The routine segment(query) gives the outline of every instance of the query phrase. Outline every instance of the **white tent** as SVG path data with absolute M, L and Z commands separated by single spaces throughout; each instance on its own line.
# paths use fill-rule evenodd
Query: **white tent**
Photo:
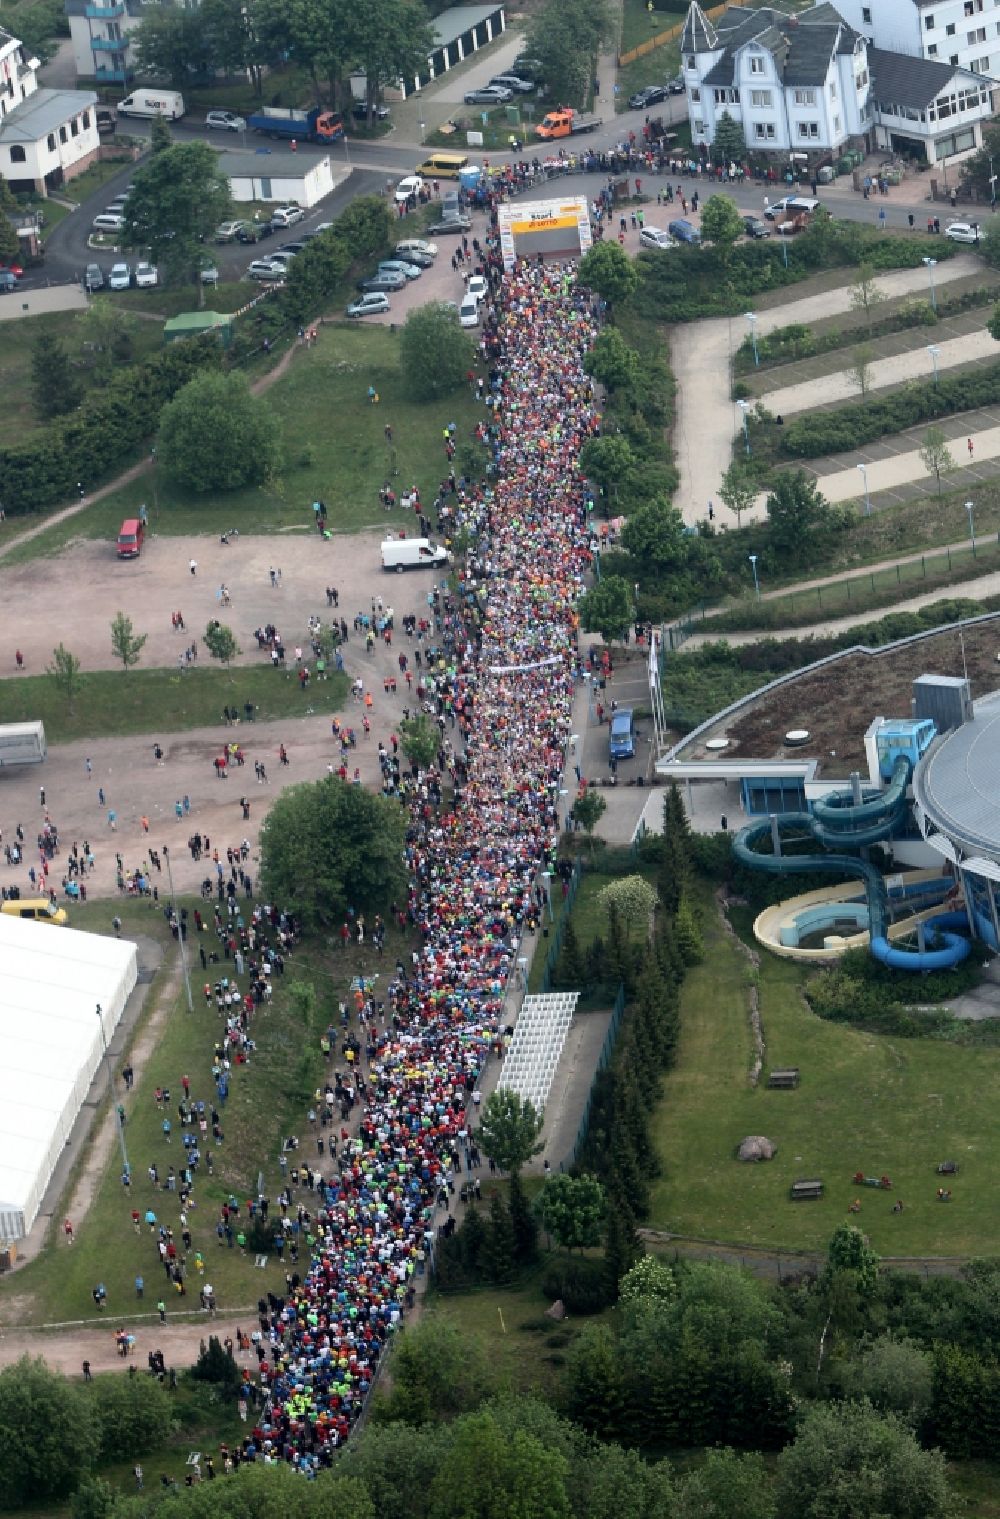
M 0 914 L 0 1240 L 15 1241 L 31 1229 L 51 1177 L 103 1057 L 102 1028 L 110 1041 L 137 978 L 137 952 L 134 943 Z

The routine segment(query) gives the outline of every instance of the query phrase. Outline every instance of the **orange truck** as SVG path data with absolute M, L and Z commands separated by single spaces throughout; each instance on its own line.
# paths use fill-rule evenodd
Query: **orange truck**
M 582 116 L 572 108 L 561 107 L 548 113 L 536 129 L 538 137 L 544 140 L 552 140 L 592 132 L 604 125 L 598 117 Z

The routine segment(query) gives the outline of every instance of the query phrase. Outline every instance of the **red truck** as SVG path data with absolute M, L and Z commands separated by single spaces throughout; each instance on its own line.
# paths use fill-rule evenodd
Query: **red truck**
M 123 520 L 117 540 L 117 557 L 123 559 L 140 557 L 144 538 L 144 526 L 141 520 L 137 518 Z

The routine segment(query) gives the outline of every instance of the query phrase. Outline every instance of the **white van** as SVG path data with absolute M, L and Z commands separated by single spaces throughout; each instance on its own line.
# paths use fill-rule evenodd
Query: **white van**
M 41 721 L 0 725 L 0 768 L 42 762 L 46 759 L 47 749 L 44 727 Z
M 183 95 L 177 91 L 144 88 L 136 90 L 120 102 L 117 107 L 118 115 L 146 118 L 162 115 L 169 120 L 177 120 L 185 115 L 185 106 Z
M 425 538 L 408 538 L 404 539 L 386 539 L 381 546 L 383 570 L 401 573 L 408 568 L 434 568 L 450 565 L 452 557 L 447 550 Z
M 100 232 L 119 232 L 125 228 L 125 217 L 121 213 L 107 211 L 94 218 L 93 225 L 94 229 Z
M 460 325 L 464 328 L 475 327 L 479 325 L 479 298 L 473 293 L 467 293 L 463 299 L 459 308 L 459 317 Z

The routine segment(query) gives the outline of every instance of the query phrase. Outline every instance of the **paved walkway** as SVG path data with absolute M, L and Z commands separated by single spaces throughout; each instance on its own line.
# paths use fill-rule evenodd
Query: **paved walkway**
M 829 502 L 838 502 L 864 498 L 864 478 L 857 464 L 864 463 L 870 495 L 891 490 L 916 480 L 926 480 L 932 492 L 937 490 L 937 479 L 929 473 L 922 457 L 924 427 L 906 434 L 910 447 L 888 457 L 866 461 L 863 449 L 858 452 L 858 461 L 846 468 L 827 474 L 817 472 L 822 493 Z M 954 465 L 1000 459 L 1000 424 L 958 435 L 950 450 Z M 954 471 L 943 472 L 942 481 L 946 489 L 954 483 L 960 483 L 966 472 L 959 469 L 957 480 Z M 972 426 L 966 414 L 958 420 L 960 426 Z
M 677 381 L 676 414 L 674 442 L 680 479 L 678 498 L 686 523 L 695 524 L 705 519 L 709 500 L 718 504 L 718 484 L 732 457 L 733 442 L 741 427 L 740 411 L 728 397 L 732 353 L 745 336 L 745 321 L 727 317 L 674 327 L 670 339 L 672 368 Z M 758 332 L 762 334 L 795 322 L 807 323 L 850 310 L 851 288 L 845 271 L 843 285 L 817 290 L 758 313 Z M 922 268 L 895 271 L 878 277 L 877 286 L 888 298 L 921 292 L 927 287 L 926 271 Z M 969 276 L 982 266 L 972 255 L 962 254 L 938 266 L 935 276 L 938 288 L 949 281 Z M 763 496 L 752 511 L 755 516 L 763 513 Z

